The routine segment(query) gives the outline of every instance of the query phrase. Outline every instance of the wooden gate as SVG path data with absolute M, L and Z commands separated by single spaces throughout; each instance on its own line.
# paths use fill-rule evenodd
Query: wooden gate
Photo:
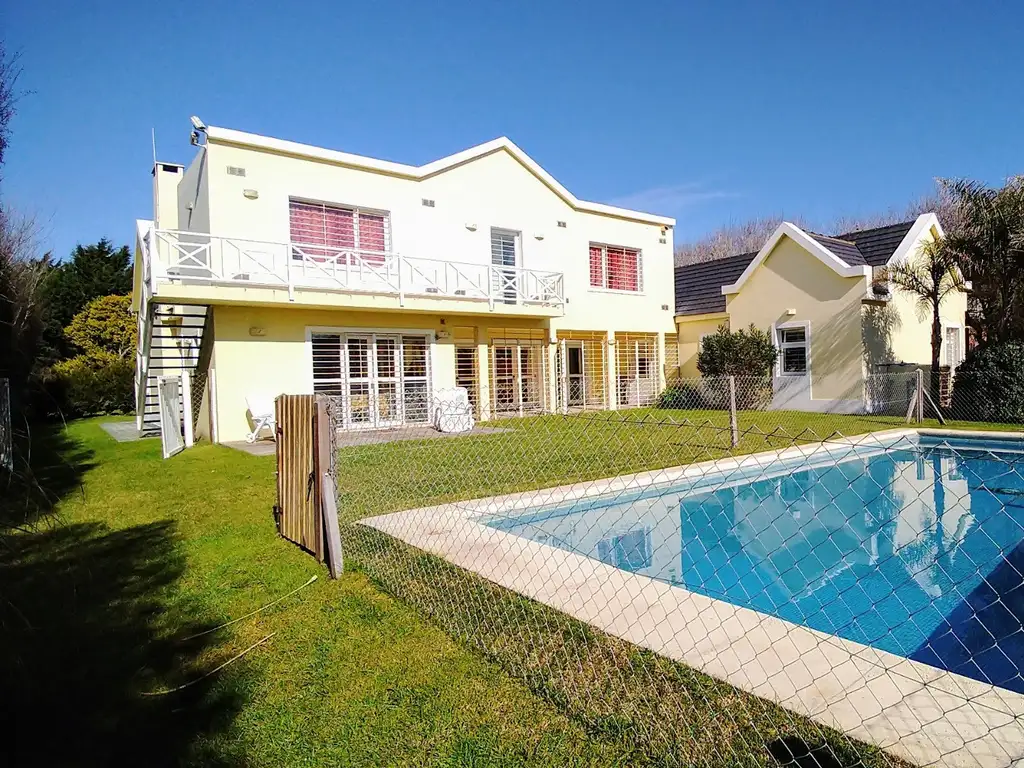
M 310 552 L 320 562 L 327 561 L 332 577 L 337 578 L 343 567 L 334 482 L 332 472 L 333 428 L 326 397 L 313 395 L 279 395 L 275 402 L 277 453 L 277 505 L 275 512 L 279 534 Z
M 324 544 L 321 496 L 322 490 L 322 472 L 318 471 L 317 430 L 317 411 L 315 395 L 280 395 L 275 402 L 275 409 L 277 444 L 277 521 L 280 534 L 310 552 L 320 561 L 324 560 Z

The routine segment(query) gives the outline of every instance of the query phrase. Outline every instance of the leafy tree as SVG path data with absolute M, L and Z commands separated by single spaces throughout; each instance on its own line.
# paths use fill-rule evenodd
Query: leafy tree
M 131 254 L 126 245 L 116 250 L 110 241 L 104 238 L 95 244 L 86 246 L 77 245 L 72 252 L 71 258 L 57 265 L 51 272 L 44 288 L 47 310 L 47 317 L 42 354 L 50 362 L 67 357 L 72 352 L 62 331 L 82 309 L 92 300 L 102 296 L 130 294 L 132 287 Z
M 73 318 L 65 330 L 65 336 L 78 349 L 87 354 L 97 352 L 106 352 L 121 358 L 127 358 L 133 353 L 136 343 L 136 323 L 130 312 L 131 300 L 129 296 L 111 295 L 94 299 L 80 312 Z
M 65 330 L 66 339 L 81 353 L 69 359 L 57 362 L 51 369 L 52 378 L 56 382 L 68 415 L 88 415 L 106 413 L 122 413 L 132 410 L 133 395 L 134 361 L 130 358 L 135 347 L 136 325 L 129 312 L 130 300 L 128 296 L 111 295 L 99 297 L 89 302 L 83 310 L 74 316 Z
M 931 314 L 932 321 L 931 334 L 931 391 L 933 399 L 937 402 L 942 334 L 941 305 L 946 298 L 965 289 L 965 283 L 959 267 L 956 252 L 950 248 L 945 238 L 939 238 L 924 245 L 919 253 L 901 262 L 890 265 L 887 270 L 889 278 L 899 288 L 915 296 L 921 309 Z
M 721 325 L 715 333 L 704 337 L 701 350 L 697 359 L 697 368 L 703 376 L 744 376 L 767 377 L 771 372 L 777 357 L 777 352 L 769 333 L 761 330 L 752 324 L 747 330 L 741 329 L 734 332 Z
M 972 282 L 969 321 L 978 339 L 985 343 L 996 343 L 1024 339 L 1024 177 L 1014 177 L 998 188 L 990 188 L 977 182 L 962 180 L 941 180 L 943 188 L 956 205 L 955 220 L 944 223 L 947 230 L 947 246 L 959 259 L 965 278 Z

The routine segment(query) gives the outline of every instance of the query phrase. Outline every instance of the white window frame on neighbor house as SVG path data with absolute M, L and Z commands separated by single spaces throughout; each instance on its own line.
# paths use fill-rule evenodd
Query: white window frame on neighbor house
M 595 241 L 589 241 L 588 246 L 587 273 L 587 282 L 588 290 L 592 292 L 602 292 L 633 296 L 641 296 L 645 295 L 644 287 L 643 250 L 635 247 Z M 637 290 L 611 288 L 607 287 L 609 282 L 608 261 L 608 248 L 635 252 L 637 260 Z M 602 286 L 596 286 L 591 283 L 590 266 L 590 248 L 600 248 L 602 253 Z
M 963 325 L 958 323 L 948 323 L 944 322 L 941 351 L 942 355 L 940 363 L 946 365 L 946 360 L 949 353 L 947 339 L 947 332 L 950 330 L 956 330 L 958 338 L 958 360 L 949 365 L 951 373 L 965 360 L 966 350 L 966 340 Z
M 810 377 L 812 368 L 811 351 L 811 325 L 809 321 L 795 321 L 773 325 L 772 331 L 774 344 L 778 351 L 775 374 L 778 377 Z M 803 372 L 788 372 L 784 370 L 784 350 L 794 348 L 805 348 L 805 368 Z M 804 340 L 799 342 L 783 342 L 783 331 L 800 330 L 804 330 Z
M 427 367 L 426 376 L 427 389 L 426 396 L 429 422 L 429 410 L 433 394 L 437 389 L 437 355 L 436 334 L 433 330 L 418 328 L 397 328 L 337 326 L 306 326 L 305 340 L 306 391 L 311 394 L 315 393 L 313 339 L 313 334 L 337 334 L 344 338 L 348 334 L 361 335 L 408 336 L 418 336 L 426 339 L 427 348 L 426 363 Z M 357 425 L 348 426 L 348 414 L 344 418 L 347 428 L 356 429 L 374 429 L 373 425 Z M 343 393 L 348 383 L 345 374 L 345 363 L 343 359 L 341 383 Z

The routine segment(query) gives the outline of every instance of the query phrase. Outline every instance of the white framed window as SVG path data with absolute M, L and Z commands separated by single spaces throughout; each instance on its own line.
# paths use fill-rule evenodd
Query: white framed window
M 964 356 L 962 341 L 962 330 L 960 326 L 947 326 L 944 328 L 943 351 L 943 362 L 953 372 L 963 360 Z
M 803 324 L 799 325 L 787 326 L 777 328 L 777 344 L 779 351 L 778 374 L 784 376 L 802 376 L 807 375 L 810 369 L 810 331 L 809 326 Z
M 391 248 L 390 214 L 385 211 L 335 205 L 290 198 L 289 203 L 290 240 L 293 246 L 293 258 L 300 259 L 304 256 L 318 261 L 329 260 L 345 263 L 351 258 L 355 261 L 362 260 L 377 264 L 382 263 Z
M 640 250 L 631 248 L 591 243 L 589 247 L 589 283 L 592 288 L 631 292 L 639 292 L 643 291 L 642 255 Z

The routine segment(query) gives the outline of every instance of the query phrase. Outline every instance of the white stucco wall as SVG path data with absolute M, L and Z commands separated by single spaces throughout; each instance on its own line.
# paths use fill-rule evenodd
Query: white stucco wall
M 523 268 L 557 271 L 565 273 L 566 315 L 551 320 L 551 329 L 651 332 L 673 333 L 673 230 L 660 225 L 574 209 L 507 151 L 500 150 L 421 180 L 211 141 L 188 169 L 179 188 L 179 218 L 182 228 L 222 235 L 280 242 L 289 241 L 289 197 L 389 211 L 393 250 L 405 256 L 490 264 L 490 227 L 520 231 Z M 591 242 L 637 248 L 642 252 L 643 291 L 633 294 L 592 289 L 589 285 L 589 246 Z M 227 165 L 245 168 L 245 177 L 227 175 Z M 258 199 L 246 199 L 243 190 L 256 190 Z M 185 202 L 194 201 L 190 224 Z M 434 200 L 434 208 L 422 206 L 423 198 Z

